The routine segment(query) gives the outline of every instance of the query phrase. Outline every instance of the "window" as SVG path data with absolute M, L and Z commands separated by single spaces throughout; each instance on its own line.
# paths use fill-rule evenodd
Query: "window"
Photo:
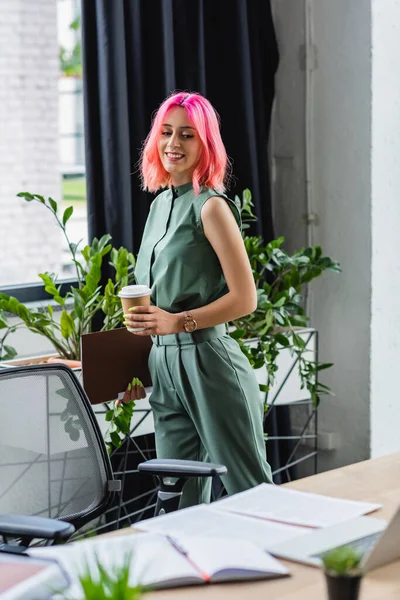
M 60 45 L 60 62 L 61 74 L 59 80 L 59 103 L 60 160 L 62 179 L 62 186 L 63 208 L 74 206 L 74 213 L 69 223 L 68 233 L 70 240 L 76 243 L 81 240 L 81 249 L 87 242 L 86 180 L 85 176 L 84 147 L 83 98 L 80 24 L 80 2 L 76 0 L 58 0 L 58 34 Z M 75 271 L 66 241 L 64 239 L 62 262 L 62 277 L 74 277 Z
M 82 77 L 80 35 L 80 0 L 42 0 L 40 7 L 34 2 L 0 4 L 0 242 L 1 248 L 0 271 L 0 288 L 21 286 L 21 290 L 33 290 L 36 284 L 42 288 L 38 274 L 45 271 L 57 273 L 60 281 L 74 276 L 66 241 L 51 212 L 36 202 L 29 202 L 15 196 L 20 191 L 50 196 L 58 202 L 60 212 L 72 204 L 74 213 L 68 224 L 68 236 L 73 243 L 83 239 L 82 246 L 87 243 L 87 220 L 84 152 Z

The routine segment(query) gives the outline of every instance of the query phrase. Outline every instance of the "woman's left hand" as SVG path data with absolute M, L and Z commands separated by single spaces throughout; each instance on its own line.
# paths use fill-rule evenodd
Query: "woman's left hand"
M 124 326 L 131 328 L 145 327 L 144 331 L 131 332 L 136 335 L 165 335 L 178 333 L 180 330 L 180 322 L 179 315 L 170 313 L 155 306 L 139 306 L 129 309 L 129 314 L 124 314 Z

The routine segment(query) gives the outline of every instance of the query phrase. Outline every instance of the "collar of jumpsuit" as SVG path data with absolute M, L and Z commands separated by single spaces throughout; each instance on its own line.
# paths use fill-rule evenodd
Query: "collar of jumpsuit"
M 181 196 L 189 191 L 193 188 L 193 186 L 192 182 L 189 182 L 175 187 L 171 185 L 171 190 L 174 197 L 178 197 Z

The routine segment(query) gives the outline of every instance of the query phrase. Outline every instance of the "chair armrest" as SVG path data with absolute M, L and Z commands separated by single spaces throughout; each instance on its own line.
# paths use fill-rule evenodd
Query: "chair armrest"
M 152 459 L 138 465 L 138 470 L 162 477 L 166 476 L 177 477 L 210 477 L 218 475 L 223 475 L 227 473 L 227 469 L 224 465 L 220 465 L 206 462 L 172 459 Z
M 73 525 L 64 521 L 53 519 L 33 516 L 10 514 L 0 514 L 0 535 L 18 537 L 27 537 L 32 538 L 50 539 L 58 541 L 63 541 L 67 539 L 74 533 L 75 529 Z

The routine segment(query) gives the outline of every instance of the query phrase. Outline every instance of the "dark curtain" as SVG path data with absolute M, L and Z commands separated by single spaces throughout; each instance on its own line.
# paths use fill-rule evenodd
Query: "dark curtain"
M 123 245 L 137 254 L 152 196 L 141 191 L 137 167 L 141 145 L 149 130 L 152 114 L 166 96 L 175 90 L 198 91 L 207 96 L 221 116 L 223 141 L 233 162 L 234 179 L 230 191 L 230 195 L 239 194 L 247 187 L 252 191 L 258 221 L 250 232 L 260 234 L 268 241 L 273 238 L 267 149 L 271 108 L 274 92 L 274 74 L 279 60 L 269 0 L 82 0 L 82 20 L 86 156 L 89 238 L 111 233 L 114 246 Z
M 141 146 L 150 128 L 152 114 L 166 96 L 175 90 L 199 91 L 209 99 L 221 116 L 222 136 L 233 165 L 233 179 L 229 192 L 231 196 L 240 195 L 245 188 L 250 188 L 258 220 L 248 231 L 270 241 L 274 236 L 272 217 L 267 153 L 271 110 L 274 94 L 274 76 L 278 63 L 278 53 L 269 0 L 82 0 L 82 32 L 85 110 L 85 128 L 89 239 L 110 232 L 115 247 L 122 245 L 137 254 L 152 197 L 141 190 L 137 166 Z M 270 462 L 276 469 L 288 453 L 285 443 L 268 445 Z M 266 424 L 269 433 L 277 435 L 279 427 Z M 286 410 L 276 417 L 289 418 Z M 288 433 L 286 423 L 281 431 Z

